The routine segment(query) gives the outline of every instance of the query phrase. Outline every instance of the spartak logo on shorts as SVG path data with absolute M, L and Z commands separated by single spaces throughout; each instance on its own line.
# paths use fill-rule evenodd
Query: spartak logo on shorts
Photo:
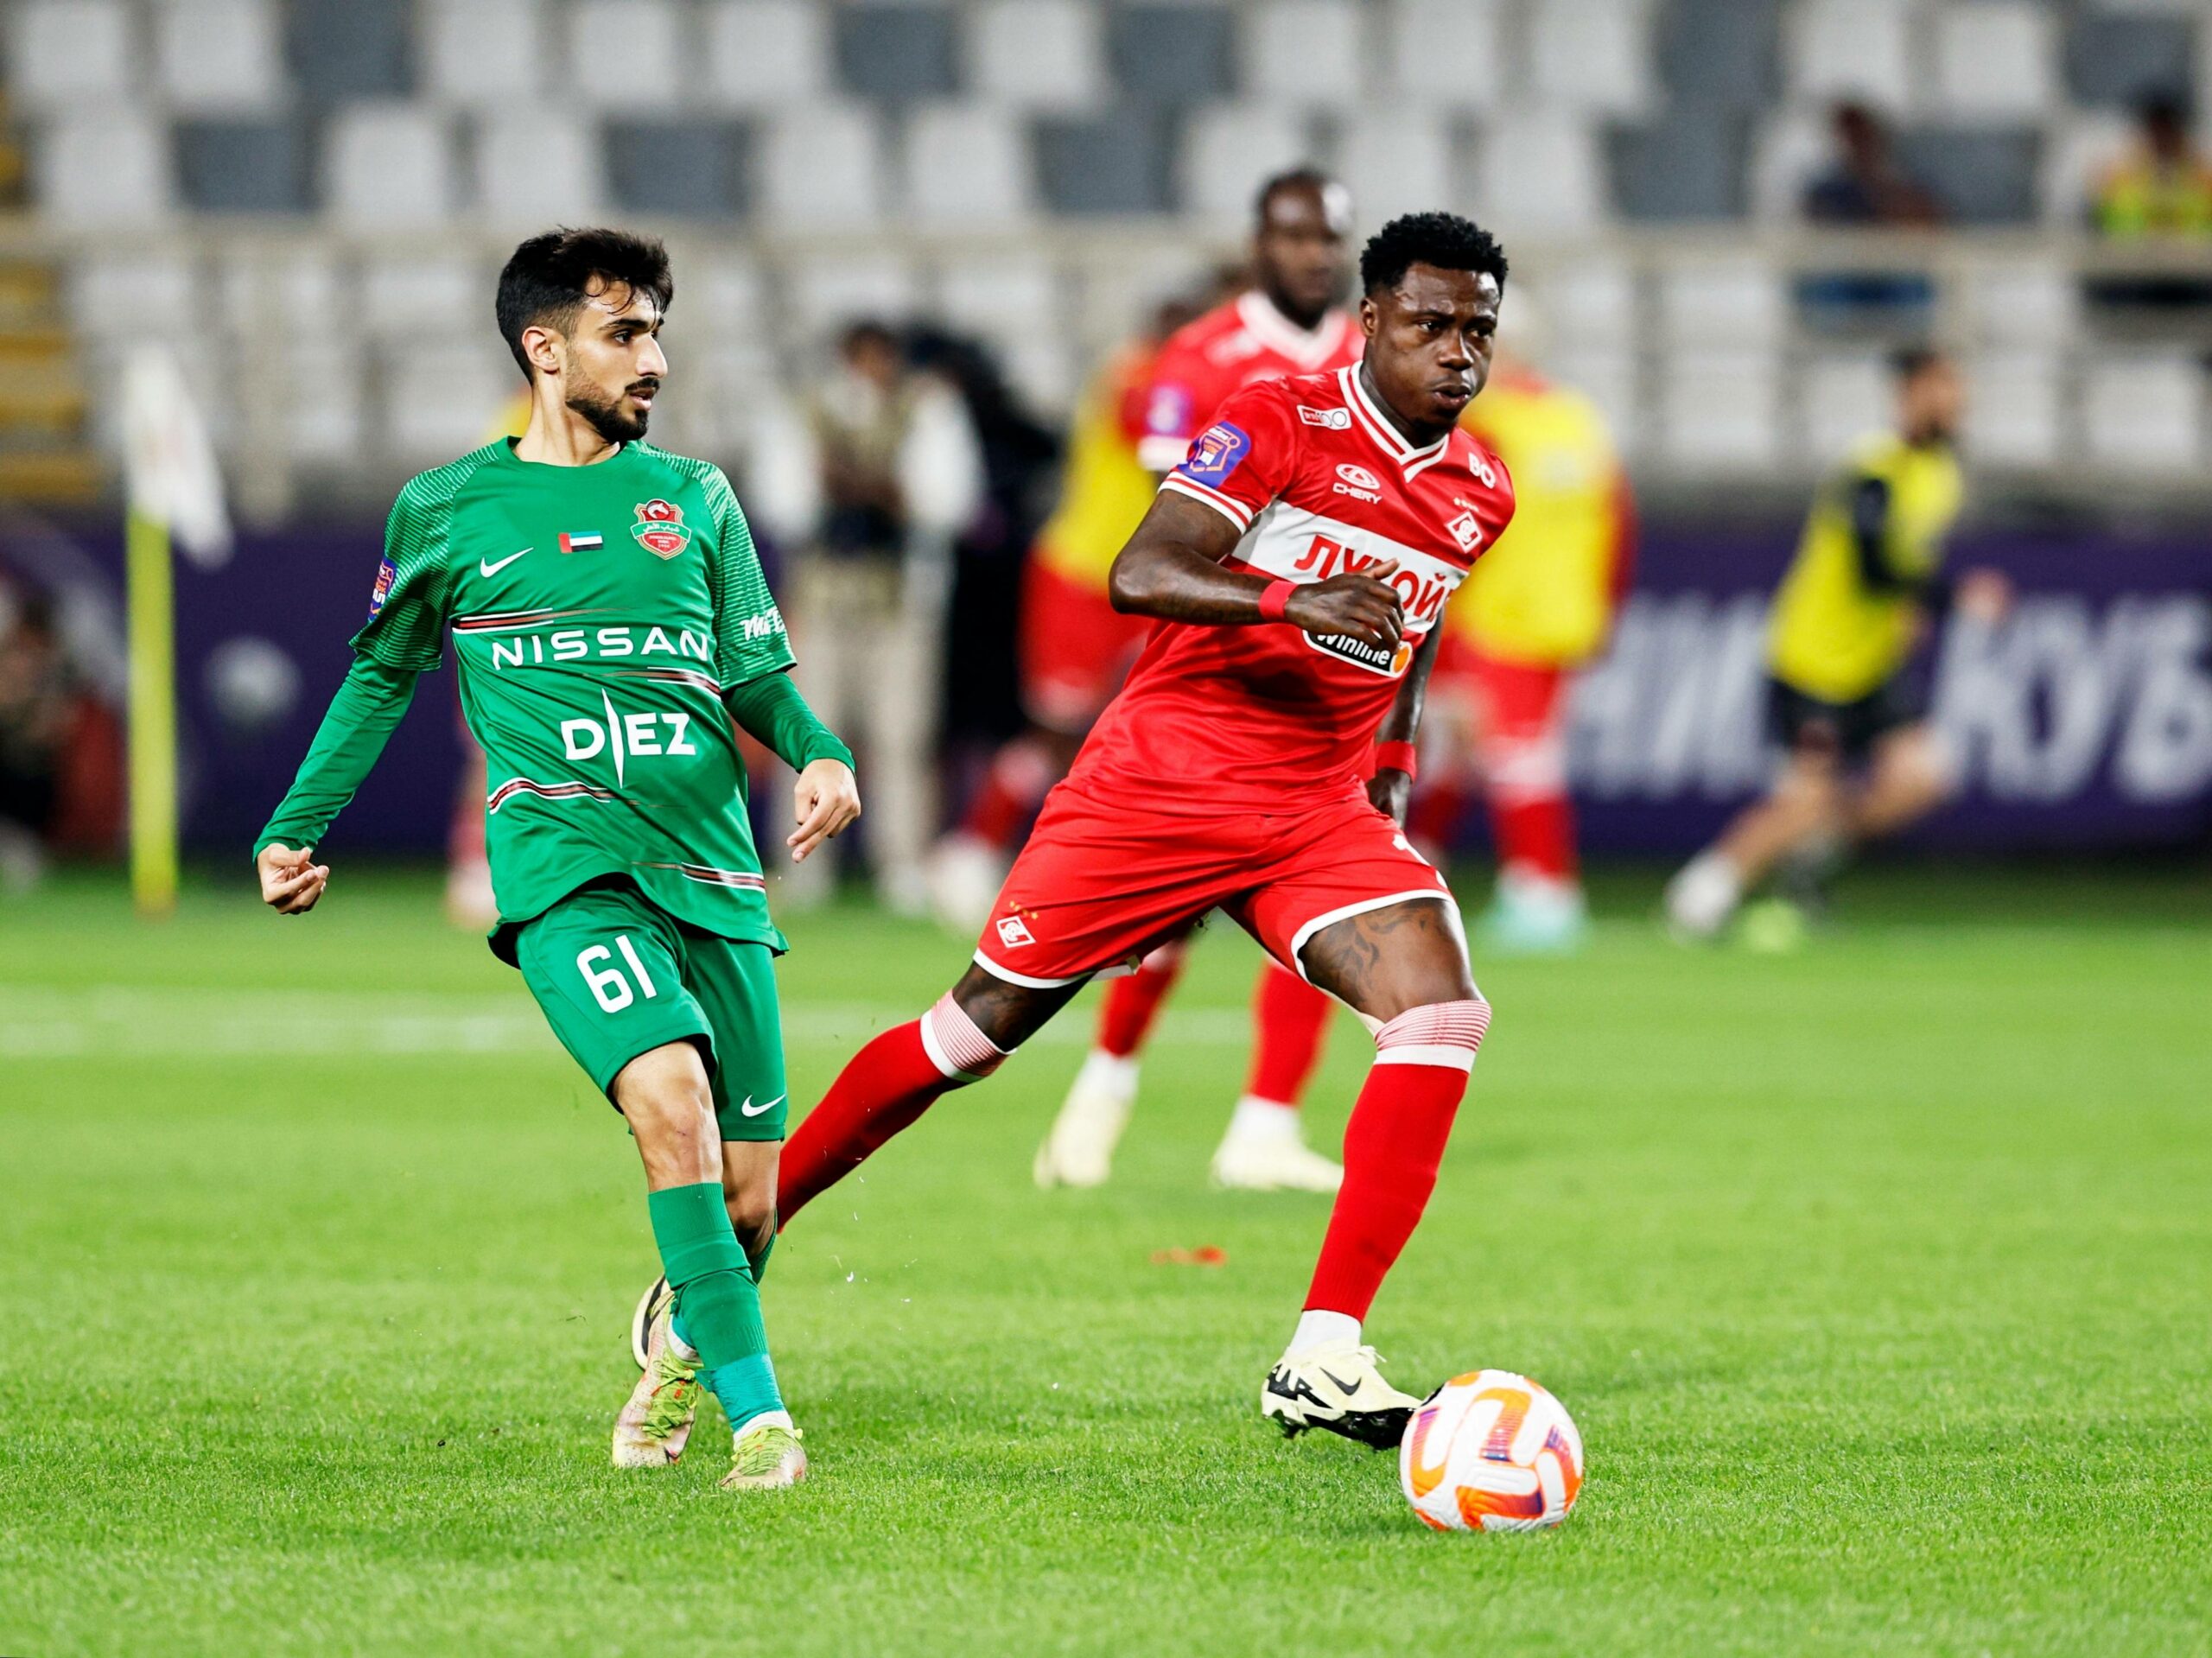
M 630 531 L 638 542 L 663 560 L 675 557 L 689 545 L 692 531 L 683 524 L 682 509 L 663 499 L 656 498 L 636 506 L 637 518 Z

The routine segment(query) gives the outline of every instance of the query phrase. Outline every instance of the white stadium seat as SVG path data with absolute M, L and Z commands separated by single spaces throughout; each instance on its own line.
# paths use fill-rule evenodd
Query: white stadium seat
M 566 86 L 596 108 L 667 118 L 679 111 L 690 80 L 691 57 L 684 35 L 685 16 L 671 0 L 584 0 L 569 14 Z
M 1789 317 L 1783 281 L 1775 270 L 1754 257 L 1723 257 L 1674 266 L 1664 273 L 1660 286 L 1662 336 L 1672 346 L 1729 347 L 1773 346 L 1782 341 Z
M 358 465 L 369 433 L 365 391 L 368 380 L 365 354 L 342 335 L 295 338 L 288 346 L 285 361 L 284 410 L 280 426 L 289 456 L 294 461 L 336 467 Z
M 1539 294 L 1549 338 L 1560 350 L 1580 342 L 1624 346 L 1639 337 L 1638 283 L 1626 265 L 1598 254 L 1576 258 L 1545 276 Z
M 1976 264 L 1961 275 L 1964 314 L 1977 340 L 1993 345 L 2032 346 L 2067 338 L 2079 327 L 2081 305 L 2079 284 L 2061 267 L 2022 257 L 1987 264 Z
M 895 325 L 916 313 L 920 289 L 915 270 L 902 258 L 885 252 L 814 256 L 792 262 L 783 289 L 799 343 L 819 341 L 846 323 L 865 316 Z
M 1002 257 L 969 257 L 950 263 L 939 270 L 935 286 L 936 307 L 955 327 L 976 333 L 1013 335 L 1037 332 L 1058 332 L 1062 317 L 1059 280 L 1052 265 L 1045 257 L 1016 255 Z
M 1463 111 L 1489 109 L 1499 100 L 1504 84 L 1503 34 L 1497 0 L 1398 0 L 1389 14 L 1386 53 L 1389 92 L 1441 109 Z
M 91 100 L 124 99 L 137 89 L 137 54 L 130 11 L 123 0 L 28 0 L 9 10 L 7 87 L 11 97 L 28 107 L 67 111 Z
M 807 227 L 869 226 L 880 216 L 885 205 L 879 172 L 881 143 L 876 114 L 866 105 L 825 103 L 780 111 L 764 124 L 756 156 L 756 201 L 762 216 L 778 226 Z
M 1362 99 L 1365 53 L 1360 9 L 1351 0 L 1266 0 L 1265 3 L 1245 6 L 1242 15 L 1246 89 L 1257 98 L 1300 107 L 1354 107 Z
M 1751 218 L 1770 223 L 1792 223 L 1801 219 L 1802 191 L 1813 175 L 1828 161 L 1834 149 L 1826 111 L 1804 109 L 1784 111 L 1765 121 L 1754 143 L 1748 183 L 1748 202 Z
M 245 246 L 228 251 L 217 274 L 222 314 L 230 327 L 242 337 L 275 332 L 296 340 L 355 332 L 359 321 L 352 270 L 330 245 L 320 241 L 313 245 Z
M 2098 356 L 2087 368 L 2082 395 L 2089 458 L 2116 471 L 2182 473 L 2196 469 L 2202 459 L 2206 383 L 2199 361 L 2186 353 L 2142 352 Z
M 824 9 L 804 0 L 717 0 L 704 10 L 706 98 L 717 107 L 747 110 L 813 103 L 828 94 L 831 83 L 829 22 Z
M 469 315 L 469 307 L 482 305 L 490 273 L 480 270 L 472 260 L 459 255 L 428 255 L 419 251 L 368 259 L 359 271 L 360 321 L 374 335 L 396 339 L 423 331 L 426 319 L 444 319 Z
M 156 54 L 161 90 L 169 107 L 181 113 L 217 115 L 264 112 L 282 106 L 287 91 L 280 16 L 272 0 L 168 0 L 155 10 Z
M 2038 122 L 2062 101 L 2057 86 L 2056 21 L 2045 6 L 2025 0 L 1955 0 L 1934 19 L 1934 113 L 1954 121 Z
M 2041 215 L 2047 224 L 2079 226 L 2088 219 L 2098 180 L 2106 167 L 2126 153 L 2133 139 L 2133 118 L 2120 111 L 2074 113 L 2057 124 L 2044 146 L 2037 187 Z
M 148 334 L 171 339 L 204 330 L 200 286 L 193 265 L 181 254 L 148 252 L 126 255 L 90 255 L 72 268 L 67 289 L 73 322 L 88 339 L 121 341 Z
M 340 110 L 327 124 L 323 151 L 323 200 L 327 213 L 339 222 L 361 227 L 435 224 L 450 217 L 458 203 L 451 135 L 447 118 L 419 104 L 358 104 Z
M 475 145 L 477 206 L 488 219 L 518 227 L 538 228 L 549 223 L 578 223 L 597 218 L 607 198 L 600 133 L 589 121 L 556 105 L 537 110 L 511 110 L 481 118 Z
M 969 83 L 991 102 L 1014 108 L 1068 113 L 1089 111 L 1103 104 L 1109 89 L 1103 59 L 1102 20 L 1096 7 L 1086 0 L 990 0 L 971 11 L 966 39 Z
M 1624 456 L 1637 455 L 1648 441 L 1649 433 L 1637 390 L 1638 357 L 1631 347 L 1573 340 L 1554 333 L 1552 346 L 1544 353 L 1540 365 L 1548 376 L 1592 398 L 1605 416 L 1615 445 Z M 1505 322 L 1509 341 L 1511 323 Z
M 1890 421 L 1893 397 L 1892 378 L 1886 359 L 1878 353 L 1818 355 L 1804 365 L 1796 402 L 1802 421 L 1802 449 L 1791 459 L 1825 468 L 1839 461 L 1859 439 L 1885 426 Z
M 465 108 L 522 105 L 539 98 L 550 80 L 546 23 L 537 0 L 429 0 L 418 15 L 418 39 L 424 88 L 440 102 Z
M 167 214 L 172 203 L 172 166 L 167 127 L 142 108 L 88 105 L 48 119 L 35 152 L 35 195 L 43 216 L 51 222 L 68 226 L 127 226 L 158 220 Z
M 2062 438 L 2063 381 L 2057 354 L 2045 346 L 2007 348 L 1975 354 L 1966 365 L 1969 391 L 1963 422 L 1963 447 L 1978 465 L 2023 468 L 2048 467 L 2059 457 Z
M 1306 123 L 1287 111 L 1268 105 L 1224 105 L 1194 111 L 1185 127 L 1178 166 L 1179 197 L 1185 212 L 1225 229 L 1248 226 L 1257 188 L 1268 176 L 1313 159 Z
M 1465 169 L 1458 163 L 1446 120 L 1437 113 L 1416 108 L 1377 111 L 1348 120 L 1341 134 L 1335 171 L 1351 190 L 1357 224 L 1363 235 L 1402 213 L 1464 205 Z
M 1854 98 L 1893 113 L 1913 107 L 1914 58 L 1912 0 L 1797 0 L 1785 31 L 1786 80 L 1792 93 L 1803 99 L 1822 102 L 1838 98 Z
M 1537 0 L 1528 15 L 1531 86 L 1539 99 L 1613 116 L 1637 115 L 1651 106 L 1654 92 L 1651 9 L 1645 0 Z
M 1595 227 L 1606 215 L 1605 174 L 1595 131 L 1575 114 L 1561 110 L 1533 110 L 1496 118 L 1488 123 L 1478 151 L 1476 199 L 1486 225 L 1493 226 L 1509 246 L 1516 234 L 1532 232 L 1577 232 Z
M 411 467 L 441 464 L 481 446 L 486 432 L 520 381 L 512 357 L 504 343 L 480 328 L 443 340 L 400 342 L 385 359 L 383 437 L 391 454 Z
M 1033 175 L 1026 134 L 1007 111 L 963 102 L 925 106 L 910 116 L 901 151 L 906 176 L 902 200 L 915 222 L 931 226 L 1000 226 L 1017 224 L 1027 216 L 1033 200 Z
M 1661 452 L 1686 471 L 1740 473 L 1770 469 L 1778 460 L 1781 419 L 1778 364 L 1772 353 L 1689 347 L 1669 353 L 1662 363 L 1656 431 Z
M 706 249 L 687 258 L 683 273 L 683 306 L 672 327 L 681 326 L 690 338 L 760 338 L 771 332 L 771 297 L 759 265 L 744 254 L 726 249 Z

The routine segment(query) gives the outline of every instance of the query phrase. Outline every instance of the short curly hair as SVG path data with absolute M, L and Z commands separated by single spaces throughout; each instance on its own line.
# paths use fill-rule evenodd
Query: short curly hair
M 1491 275 L 1503 289 L 1508 273 L 1508 262 L 1501 245 L 1490 232 L 1462 216 L 1443 212 L 1427 212 L 1399 217 L 1384 225 L 1366 245 L 1359 262 L 1363 291 L 1372 294 L 1395 287 L 1414 264 L 1422 264 L 1449 270 L 1464 270 Z

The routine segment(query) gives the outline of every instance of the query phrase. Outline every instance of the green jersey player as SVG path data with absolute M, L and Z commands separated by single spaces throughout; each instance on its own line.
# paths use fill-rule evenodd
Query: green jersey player
M 775 1231 L 774 1195 L 787 1098 L 772 961 L 786 945 L 768 915 L 732 719 L 798 771 L 791 856 L 802 860 L 860 813 L 849 751 L 816 719 L 788 678 L 793 657 L 736 499 L 720 470 L 642 441 L 667 363 L 658 338 L 674 286 L 661 245 L 607 230 L 554 232 L 522 244 L 501 273 L 496 314 L 532 394 L 527 430 L 415 478 L 399 495 L 352 666 L 292 786 L 255 848 L 264 899 L 283 915 L 312 909 L 329 880 L 313 848 L 364 778 L 450 632 L 466 720 L 489 758 L 486 839 L 499 915 L 491 947 L 520 971 L 556 1035 L 626 1118 L 644 1160 L 652 1223 L 670 1293 L 655 1297 L 642 1337 L 648 1367 L 614 1431 L 618 1466 L 667 1466 L 683 1451 L 702 1382 L 721 1402 L 734 1432 L 729 1489 L 793 1484 L 807 1465 L 770 1363 L 757 1286 Z

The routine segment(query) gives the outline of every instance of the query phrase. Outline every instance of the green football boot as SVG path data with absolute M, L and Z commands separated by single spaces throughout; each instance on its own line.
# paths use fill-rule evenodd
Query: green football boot
M 758 1423 L 734 1435 L 733 1468 L 719 1482 L 724 1490 L 785 1488 L 797 1484 L 808 1477 L 809 1466 L 799 1429 L 779 1423 Z

